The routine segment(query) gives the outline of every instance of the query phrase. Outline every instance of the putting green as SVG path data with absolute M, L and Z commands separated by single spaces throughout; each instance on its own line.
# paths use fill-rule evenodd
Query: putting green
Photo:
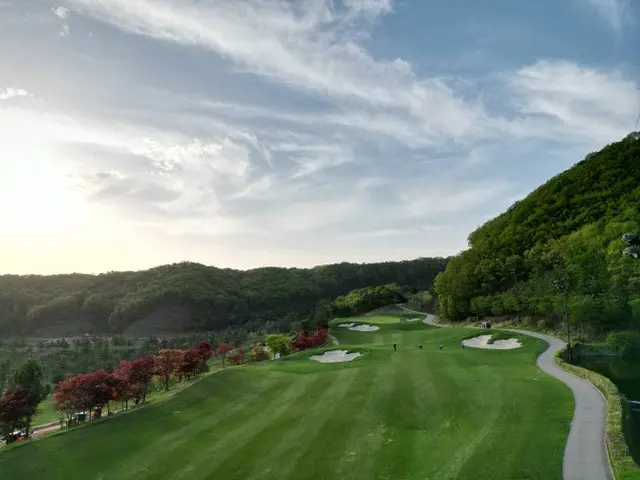
M 303 352 L 282 360 L 226 370 L 209 376 L 166 401 L 133 412 L 11 448 L 0 454 L 1 479 L 136 479 L 240 480 L 251 479 L 492 479 L 561 479 L 563 451 L 574 406 L 570 392 L 563 384 L 537 370 L 535 358 L 545 345 L 528 337 L 520 350 L 492 351 L 460 348 L 460 341 L 470 330 L 431 328 L 421 323 L 384 323 L 377 332 L 357 332 L 335 327 L 331 332 L 341 341 L 340 349 L 358 349 L 363 355 L 348 363 L 322 364 L 308 358 L 319 350 Z M 390 344 L 399 345 L 395 353 Z

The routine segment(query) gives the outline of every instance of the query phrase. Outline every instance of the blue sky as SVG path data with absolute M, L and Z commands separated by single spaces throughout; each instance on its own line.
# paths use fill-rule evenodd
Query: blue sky
M 0 198 L 7 212 L 0 228 L 0 271 L 17 273 L 88 272 L 141 268 L 183 260 L 240 268 L 270 265 L 303 266 L 344 261 L 366 262 L 454 254 L 465 248 L 468 234 L 543 182 L 608 143 L 620 139 L 633 129 L 638 107 L 640 32 L 640 4 L 626 0 L 307 0 L 0 0 Z

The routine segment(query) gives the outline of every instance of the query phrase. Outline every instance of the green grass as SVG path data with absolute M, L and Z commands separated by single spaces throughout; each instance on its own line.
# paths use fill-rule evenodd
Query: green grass
M 521 349 L 506 351 L 460 349 L 460 340 L 471 331 L 457 328 L 441 329 L 403 322 L 382 324 L 377 332 L 355 332 L 339 327 L 331 331 L 340 340 L 341 348 L 364 353 L 352 363 L 322 364 L 310 361 L 308 357 L 328 348 L 303 352 L 279 361 L 229 369 L 210 375 L 170 398 L 130 413 L 8 448 L 0 456 L 2 480 L 25 478 L 52 479 L 150 480 L 155 478 L 200 480 L 373 479 L 561 479 L 564 446 L 573 410 L 572 394 L 563 384 L 539 371 L 534 360 L 545 344 L 532 339 Z M 390 344 L 399 344 L 395 353 Z M 443 352 L 436 347 L 443 342 Z
M 58 411 L 54 408 L 54 400 L 52 395 L 48 395 L 43 402 L 39 405 L 37 414 L 33 417 L 32 422 L 32 426 L 36 427 L 40 425 L 48 424 L 60 419 L 60 415 Z

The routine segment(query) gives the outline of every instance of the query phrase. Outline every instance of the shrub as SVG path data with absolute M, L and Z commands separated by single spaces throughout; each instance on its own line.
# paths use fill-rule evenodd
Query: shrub
M 623 331 L 619 332 L 613 332 L 608 335 L 606 341 L 607 345 L 615 352 L 623 355 L 640 354 L 640 332 L 634 331 Z

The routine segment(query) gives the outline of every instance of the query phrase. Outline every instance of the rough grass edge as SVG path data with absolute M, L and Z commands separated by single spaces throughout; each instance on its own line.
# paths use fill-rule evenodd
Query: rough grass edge
M 146 402 L 138 405 L 133 405 L 126 410 L 120 410 L 113 416 L 106 416 L 88 421 L 69 427 L 61 428 L 53 432 L 44 435 L 32 437 L 26 441 L 11 444 L 0 447 L 0 456 L 12 450 L 23 447 L 26 445 L 52 437 L 65 434 L 72 431 L 83 428 L 89 428 L 100 424 L 113 418 L 137 412 L 149 406 L 164 402 L 170 399 L 179 393 L 193 386 L 205 378 L 213 375 L 220 374 L 240 368 L 243 368 L 252 364 L 243 364 L 241 365 L 229 365 L 223 369 L 210 370 L 192 379 L 176 384 L 172 390 L 161 392 Z M 53 424 L 59 424 L 60 420 L 51 423 Z
M 607 405 L 607 413 L 605 435 L 607 451 L 616 480 L 640 480 L 640 468 L 632 458 L 627 444 L 625 440 L 623 423 L 624 417 L 624 400 L 614 383 L 607 378 L 593 371 L 565 362 L 563 356 L 567 349 L 559 351 L 555 355 L 556 363 L 565 370 L 587 381 L 600 390 L 605 398 Z

